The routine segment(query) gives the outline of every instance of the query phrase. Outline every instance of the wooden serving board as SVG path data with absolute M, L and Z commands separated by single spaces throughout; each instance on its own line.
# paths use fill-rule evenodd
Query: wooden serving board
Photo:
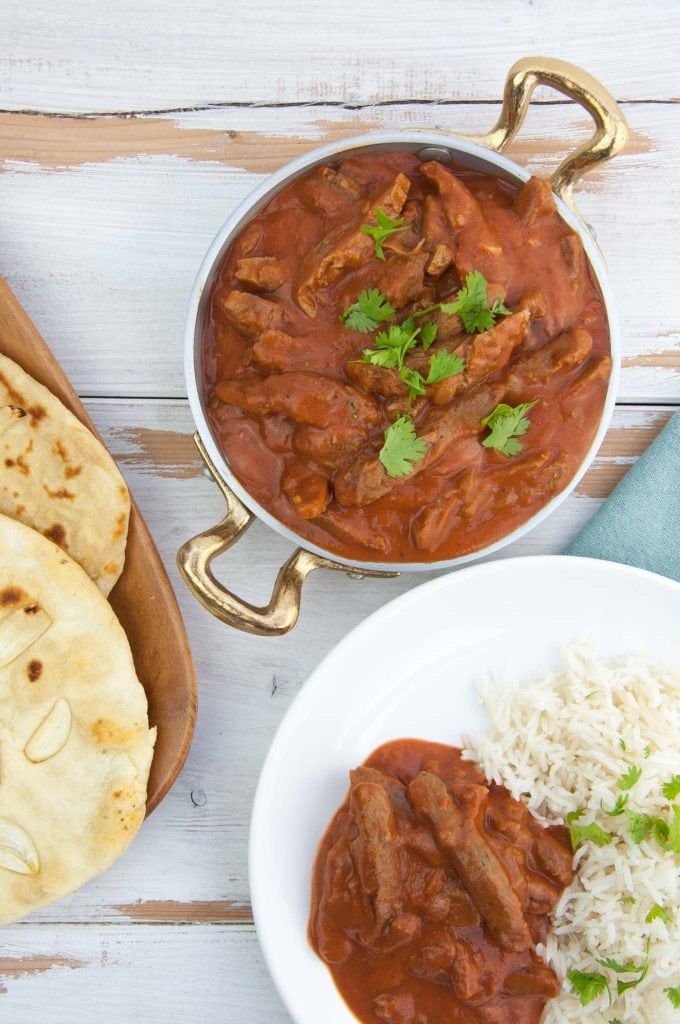
M 124 571 L 110 594 L 110 601 L 127 635 L 133 654 L 136 670 L 147 694 L 150 722 L 158 731 L 148 788 L 147 815 L 157 806 L 167 793 L 183 765 L 191 743 L 197 711 L 197 696 L 195 672 L 184 624 L 167 574 L 144 520 L 133 498 L 132 503 Z M 93 423 L 61 368 L 35 326 L 5 281 L 0 276 L 0 350 L 53 393 L 101 440 Z

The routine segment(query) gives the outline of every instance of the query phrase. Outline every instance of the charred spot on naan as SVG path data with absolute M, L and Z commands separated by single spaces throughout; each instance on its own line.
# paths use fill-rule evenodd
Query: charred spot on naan
M 63 472 L 66 479 L 71 479 L 81 474 L 83 468 L 82 465 L 73 463 L 65 446 L 61 440 L 57 439 L 52 447 L 52 451 L 64 464 L 64 468 Z
M 116 526 L 113 533 L 113 538 L 117 539 L 123 536 L 127 529 L 127 517 L 121 513 L 118 517 L 116 521 Z
M 26 672 L 29 682 L 33 683 L 39 680 L 43 671 L 43 664 L 39 659 L 35 658 L 27 664 Z
M 29 407 L 26 411 L 30 418 L 30 424 L 32 428 L 37 427 L 38 423 L 47 416 L 47 411 L 42 405 L 38 404 Z
M 49 488 L 46 484 L 43 484 L 43 489 L 48 496 L 60 500 L 74 500 L 76 496 L 74 493 L 63 487 L 53 490 Z
M 64 526 L 59 523 L 55 523 L 43 532 L 45 537 L 52 541 L 59 546 L 65 549 L 69 546 L 66 539 L 66 532 Z
M 0 608 L 4 608 L 13 607 L 25 603 L 28 596 L 22 588 L 16 586 L 10 585 L 0 590 Z

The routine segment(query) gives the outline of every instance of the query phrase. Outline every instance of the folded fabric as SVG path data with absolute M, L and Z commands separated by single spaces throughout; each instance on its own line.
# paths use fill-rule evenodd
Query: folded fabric
M 655 441 L 631 469 L 592 519 L 568 547 L 565 553 L 620 562 L 650 570 L 680 582 L 680 413 L 676 413 Z

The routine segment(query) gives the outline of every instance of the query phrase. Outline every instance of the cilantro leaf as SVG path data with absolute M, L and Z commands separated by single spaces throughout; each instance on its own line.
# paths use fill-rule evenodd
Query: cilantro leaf
M 617 784 L 620 789 L 626 791 L 630 790 L 639 780 L 642 774 L 642 769 L 636 765 L 632 765 L 617 781 Z
M 400 370 L 400 375 L 401 379 L 409 388 L 408 398 L 410 402 L 417 396 L 426 394 L 425 380 L 422 375 L 418 370 L 414 370 L 403 365 Z
M 628 810 L 625 812 L 629 822 L 632 840 L 638 845 L 653 834 L 661 846 L 674 852 L 680 852 L 680 807 L 676 811 L 674 824 L 678 830 L 672 844 L 670 840 L 671 828 L 666 821 L 661 818 Z M 673 847 L 677 842 L 677 850 Z
M 660 918 L 665 924 L 669 924 L 671 921 L 671 916 L 660 904 L 655 903 L 645 918 L 645 923 L 652 923 L 655 919 Z
M 624 904 L 636 905 L 637 899 L 631 896 L 627 896 L 619 899 L 619 903 Z
M 488 302 L 487 281 L 481 273 L 475 270 L 467 274 L 464 286 L 459 291 L 454 303 L 442 304 L 441 310 L 450 315 L 458 314 L 461 318 L 467 332 L 471 333 L 487 331 L 494 326 L 496 318 L 500 315 L 509 315 L 510 311 L 503 303 L 498 300 L 490 307 Z
M 629 794 L 621 794 L 617 799 L 613 807 L 609 810 L 603 807 L 602 808 L 603 812 L 608 816 L 612 816 L 613 817 L 618 816 L 623 813 L 623 811 L 629 800 Z
M 363 361 L 389 368 L 398 367 L 401 372 L 406 354 L 416 345 L 420 329 L 416 327 L 413 319 L 409 318 L 401 324 L 390 326 L 387 331 L 380 332 L 375 338 L 375 350 L 365 349 L 363 353 Z
M 609 1024 L 623 1024 L 623 1022 L 618 1018 L 612 1018 L 614 1019 L 610 1019 Z
M 599 964 L 617 973 L 636 973 L 643 970 L 644 965 L 638 965 L 630 963 L 622 964 L 612 957 L 597 960 Z
M 626 745 L 625 741 L 621 738 L 620 740 L 619 738 L 619 746 L 622 751 L 626 751 Z
M 484 426 L 488 426 L 491 432 L 482 442 L 483 446 L 495 449 L 508 456 L 519 454 L 523 450 L 523 446 L 516 438 L 525 434 L 530 427 L 530 421 L 525 414 L 536 405 L 535 401 L 530 403 L 523 403 L 514 408 L 503 403 L 499 404 L 489 415 L 481 421 Z
M 447 315 L 460 315 L 467 333 L 484 332 L 493 327 L 498 316 L 510 316 L 511 312 L 500 300 L 496 300 L 490 308 L 488 301 L 487 282 L 481 272 L 475 270 L 467 274 L 465 284 L 458 292 L 455 301 L 436 304 L 418 312 L 414 315 L 421 316 L 439 309 Z
M 680 1009 L 680 986 L 679 984 L 676 988 L 669 987 L 662 989 L 675 1009 Z
M 649 758 L 652 752 L 651 748 L 648 744 L 644 746 L 643 751 L 645 759 Z
M 382 349 L 378 350 L 368 349 L 364 349 L 361 361 L 386 368 L 393 368 L 397 366 L 398 354 L 395 349 Z
M 666 783 L 662 787 L 662 791 L 667 800 L 672 801 L 680 794 L 680 775 L 675 775 Z
M 449 377 L 461 373 L 465 366 L 465 363 L 462 357 L 455 353 L 449 353 L 444 350 L 440 350 L 430 357 L 429 369 L 426 381 L 427 384 L 434 384 Z
M 664 848 L 670 852 L 676 853 L 680 853 L 680 805 L 673 805 L 673 820 L 669 828 L 668 834 L 663 842 L 659 835 L 659 831 L 656 832 L 657 839 Z
M 644 840 L 648 838 L 652 831 L 653 824 L 653 820 L 651 816 L 627 810 L 626 814 L 629 822 L 632 841 L 638 845 Z
M 428 321 L 422 326 L 420 334 L 420 339 L 424 350 L 427 351 L 436 339 L 438 331 L 438 325 L 432 321 Z
M 404 476 L 411 472 L 414 463 L 419 462 L 424 457 L 427 445 L 424 439 L 417 438 L 414 424 L 411 418 L 402 414 L 385 432 L 383 446 L 379 454 L 379 458 L 388 475 L 392 477 Z
M 576 969 L 573 969 L 567 972 L 567 977 L 572 987 L 573 992 L 579 997 L 582 1006 L 586 1006 L 594 1000 L 605 991 L 610 994 L 609 985 L 605 976 L 598 972 L 583 972 Z
M 666 848 L 669 848 L 670 830 L 667 822 L 660 818 L 652 818 L 652 830 L 657 841 L 660 845 Z
M 619 996 L 628 990 L 636 987 L 644 980 L 649 969 L 649 962 L 647 961 L 640 967 L 634 969 L 634 965 L 627 965 L 626 970 L 632 971 L 633 969 L 640 970 L 640 974 L 638 978 L 631 981 L 625 982 L 620 979 L 617 979 L 617 996 Z
M 383 244 L 387 238 L 394 234 L 407 230 L 408 226 L 404 224 L 404 218 L 400 217 L 396 219 L 392 219 L 377 206 L 374 212 L 377 223 L 377 226 L 369 225 L 363 225 L 360 230 L 363 233 L 372 237 L 374 241 L 375 254 L 380 259 L 384 261 L 386 260 L 383 249 Z
M 355 303 L 351 305 L 342 313 L 340 318 L 348 329 L 361 333 L 369 333 L 377 328 L 379 324 L 391 318 L 395 312 L 395 308 L 389 303 L 384 295 L 376 288 L 361 291 Z
M 567 825 L 571 825 L 572 823 L 581 819 L 585 813 L 583 809 L 578 810 L 574 811 L 567 814 L 565 820 Z
M 577 848 L 582 842 L 589 841 L 598 847 L 603 847 L 612 843 L 612 836 L 595 823 L 583 826 L 577 825 L 570 825 L 569 830 L 573 851 L 575 852 Z

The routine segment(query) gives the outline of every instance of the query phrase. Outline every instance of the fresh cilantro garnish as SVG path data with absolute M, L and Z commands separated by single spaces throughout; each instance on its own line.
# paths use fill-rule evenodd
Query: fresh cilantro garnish
M 383 446 L 379 454 L 379 459 L 389 476 L 396 477 L 406 475 L 411 471 L 413 464 L 420 461 L 424 456 L 427 446 L 425 440 L 416 436 L 415 427 L 411 418 L 402 414 L 385 432 Z
M 391 318 L 395 314 L 395 309 L 377 288 L 361 291 L 355 303 L 351 305 L 342 313 L 340 318 L 348 329 L 364 334 L 369 333 L 377 328 L 379 324 Z
M 607 968 L 617 973 L 636 973 L 643 970 L 644 965 L 639 966 L 631 963 L 622 964 L 612 957 L 602 959 L 598 959 L 598 963 L 602 966 Z
M 643 747 L 643 752 L 645 759 L 649 758 L 651 754 L 651 748 L 649 745 L 645 745 L 644 749 Z
M 465 364 L 461 356 L 441 350 L 430 358 L 428 375 L 426 379 L 419 371 L 403 365 L 406 356 L 416 345 L 419 337 L 428 325 L 418 329 L 411 317 L 399 324 L 390 326 L 387 330 L 377 334 L 374 341 L 375 349 L 365 349 L 363 353 L 363 361 L 386 368 L 398 368 L 402 381 L 409 386 L 409 401 L 416 396 L 425 394 L 427 384 L 433 384 L 463 370 Z M 435 338 L 430 331 L 427 336 Z
M 665 842 L 662 842 L 657 832 L 657 839 L 664 848 L 670 852 L 676 853 L 680 853 L 680 806 L 673 804 L 673 820 L 670 826 Z
M 610 1019 L 609 1024 L 623 1024 L 623 1022 L 618 1018 L 612 1018 L 614 1019 Z
M 626 751 L 626 745 L 625 741 L 621 738 L 620 740 L 619 738 L 619 746 L 622 751 Z
M 636 765 L 632 765 L 617 781 L 617 784 L 620 789 L 626 791 L 630 790 L 639 780 L 642 774 L 642 769 Z
M 516 438 L 525 434 L 529 428 L 530 422 L 525 414 L 538 403 L 535 401 L 530 403 L 523 403 L 514 408 L 508 405 L 501 403 L 493 410 L 491 414 L 482 420 L 482 425 L 489 427 L 491 433 L 482 442 L 483 446 L 496 449 L 507 456 L 513 456 L 519 454 L 523 449 L 523 445 Z
M 675 1009 L 680 1009 L 680 986 L 679 984 L 676 988 L 669 987 L 662 989 Z
M 592 1002 L 605 991 L 610 995 L 609 985 L 605 976 L 598 972 L 583 972 L 576 969 L 573 969 L 567 972 L 567 977 L 572 987 L 573 992 L 579 997 L 582 1006 L 586 1006 Z
M 665 850 L 675 854 L 680 853 L 680 805 L 672 805 L 673 819 L 670 824 L 662 818 L 630 811 L 626 811 L 630 826 L 631 836 L 634 842 L 638 845 L 653 834 L 659 845 Z
M 372 237 L 374 241 L 375 253 L 378 258 L 384 261 L 385 257 L 383 249 L 383 244 L 385 240 L 393 234 L 407 230 L 408 226 L 404 224 L 404 217 L 392 219 L 379 208 L 381 207 L 376 207 L 375 211 L 375 216 L 378 226 L 364 225 L 360 228 L 361 232 Z
M 651 923 L 658 918 L 662 920 L 665 924 L 669 924 L 671 921 L 671 916 L 660 904 L 655 903 L 645 918 L 645 923 Z
M 632 811 L 625 811 L 629 822 L 632 841 L 638 845 L 644 840 L 648 838 L 652 831 L 653 823 L 653 819 L 651 816 Z
M 638 978 L 631 981 L 625 982 L 620 979 L 617 979 L 617 996 L 619 996 L 628 990 L 636 987 L 644 980 L 649 969 L 649 962 L 647 961 L 639 967 L 635 967 L 634 965 L 626 965 L 626 971 L 638 970 L 641 972 Z
M 612 836 L 595 823 L 583 826 L 572 824 L 569 825 L 569 831 L 573 850 L 575 851 L 580 844 L 585 841 L 589 841 L 598 847 L 603 847 L 612 843 Z
M 619 903 L 624 904 L 636 905 L 637 899 L 631 896 L 627 896 L 619 899 Z
M 426 382 L 420 372 L 409 367 L 403 366 L 399 370 L 401 379 L 409 388 L 408 398 L 410 403 L 417 396 L 426 394 Z
M 402 367 L 406 354 L 416 345 L 419 329 L 415 325 L 413 320 L 409 318 L 399 325 L 391 325 L 387 331 L 380 332 L 374 339 L 375 349 L 366 349 L 363 353 L 363 361 L 389 368 Z
M 629 989 L 637 987 L 644 979 L 649 969 L 649 962 L 647 959 L 643 964 L 639 965 L 629 962 L 624 964 L 611 957 L 604 959 L 599 959 L 597 963 L 618 974 L 639 974 L 639 977 L 630 981 L 623 981 L 617 978 L 617 997 Z
M 567 814 L 565 820 L 567 825 L 571 825 L 572 823 L 581 819 L 585 813 L 583 809 L 579 809 L 574 811 Z
M 666 783 L 662 787 L 662 791 L 667 800 L 672 801 L 680 794 L 680 775 L 675 775 Z
M 467 333 L 483 332 L 493 327 L 498 316 L 510 315 L 511 311 L 500 300 L 496 300 L 492 307 L 488 306 L 487 281 L 479 271 L 472 271 L 467 275 L 464 286 L 458 291 L 455 301 L 436 304 L 413 314 L 418 317 L 440 310 L 448 315 L 460 315 Z
M 432 321 L 428 321 L 422 326 L 420 334 L 420 339 L 424 350 L 427 351 L 436 339 L 438 328 L 437 324 Z
M 479 271 L 473 271 L 466 276 L 465 285 L 459 290 L 455 302 L 441 304 L 441 310 L 448 315 L 460 315 L 467 333 L 484 332 L 494 326 L 497 317 L 501 315 L 509 315 L 511 311 L 499 300 L 495 301 L 491 308 L 488 303 L 487 281 Z
M 370 349 L 364 349 L 361 361 L 386 368 L 394 368 L 397 363 L 397 356 L 394 350 L 388 349 L 382 349 L 378 350 Z
M 444 350 L 440 350 L 430 357 L 429 368 L 426 380 L 426 384 L 434 384 L 451 376 L 459 374 L 465 368 L 465 363 L 462 357 L 455 353 L 449 353 Z
M 620 815 L 623 811 L 629 800 L 629 794 L 624 795 L 620 795 L 611 809 L 607 810 L 606 808 L 602 807 L 603 812 L 607 815 L 613 817 Z

